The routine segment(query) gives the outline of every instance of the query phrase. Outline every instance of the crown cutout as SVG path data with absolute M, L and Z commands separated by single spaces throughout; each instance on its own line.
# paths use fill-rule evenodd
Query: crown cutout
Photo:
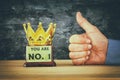
M 33 30 L 30 23 L 24 24 L 23 23 L 24 30 L 26 34 L 26 36 L 29 46 L 35 46 L 48 45 L 52 45 L 52 42 L 53 38 L 56 28 L 56 24 L 50 23 L 48 28 L 46 32 L 45 31 L 42 26 L 42 22 L 40 22 L 36 31 L 36 32 Z

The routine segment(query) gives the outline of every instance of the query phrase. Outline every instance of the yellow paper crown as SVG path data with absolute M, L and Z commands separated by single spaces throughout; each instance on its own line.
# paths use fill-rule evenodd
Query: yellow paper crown
M 56 24 L 51 23 L 50 22 L 49 27 L 45 33 L 45 31 L 42 26 L 42 23 L 40 22 L 36 31 L 35 33 L 34 30 L 32 28 L 30 23 L 24 24 L 23 23 L 24 30 L 26 34 L 26 36 L 28 43 L 30 46 L 33 45 L 38 45 L 36 46 L 45 45 L 51 45 L 52 43 L 53 37 L 55 32 L 56 26 Z

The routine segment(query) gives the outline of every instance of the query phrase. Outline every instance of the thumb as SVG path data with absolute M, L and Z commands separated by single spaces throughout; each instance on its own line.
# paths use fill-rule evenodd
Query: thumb
M 96 27 L 89 22 L 82 16 L 80 12 L 77 12 L 76 15 L 76 19 L 79 25 L 88 33 L 95 32 L 99 31 Z

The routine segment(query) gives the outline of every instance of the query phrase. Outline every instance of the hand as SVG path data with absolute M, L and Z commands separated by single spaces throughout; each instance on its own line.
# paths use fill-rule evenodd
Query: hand
M 78 23 L 78 24 L 87 32 L 79 35 L 77 33 L 76 35 L 72 35 L 69 40 L 70 42 L 69 48 L 70 52 L 69 55 L 72 60 L 73 64 L 77 65 L 86 64 L 104 64 L 106 59 L 107 49 L 108 45 L 108 41 L 106 37 L 97 29 L 97 27 L 88 22 L 81 14 L 80 12 L 77 12 L 76 17 L 76 19 Z

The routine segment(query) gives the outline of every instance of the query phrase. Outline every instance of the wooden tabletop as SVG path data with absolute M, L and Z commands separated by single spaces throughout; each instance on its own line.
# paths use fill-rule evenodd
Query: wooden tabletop
M 73 65 L 71 60 L 55 60 L 55 61 L 57 65 L 58 66 L 52 67 L 23 67 L 23 65 L 25 62 L 25 60 L 1 60 L 0 63 L 0 80 L 107 80 L 105 79 L 112 80 L 120 80 L 120 66 L 113 66 L 97 65 L 85 65 L 77 66 Z

